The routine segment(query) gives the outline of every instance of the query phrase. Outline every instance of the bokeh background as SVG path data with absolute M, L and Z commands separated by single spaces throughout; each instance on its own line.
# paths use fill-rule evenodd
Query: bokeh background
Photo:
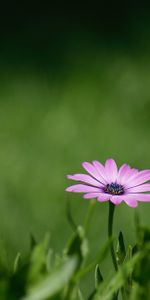
M 66 197 L 70 199 L 75 223 L 82 224 L 89 202 L 82 199 L 80 195 L 66 195 L 65 188 L 71 183 L 65 178 L 66 174 L 82 171 L 81 162 L 97 159 L 104 162 L 107 157 L 114 157 L 119 165 L 126 162 L 139 169 L 150 168 L 150 141 L 149 137 L 150 123 L 150 14 L 149 7 L 127 2 L 117 3 L 101 3 L 98 8 L 95 2 L 71 6 L 58 3 L 54 6 L 40 1 L 32 2 L 25 2 L 17 3 L 6 3 L 0 13 L 0 189 L 0 252 L 7 262 L 11 262 L 19 250 L 25 256 L 29 249 L 29 237 L 32 232 L 39 241 L 47 231 L 51 231 L 51 245 L 60 253 L 72 231 L 66 217 Z M 108 205 L 97 203 L 94 211 L 89 230 L 90 248 L 90 254 L 93 258 L 95 253 L 106 240 Z M 126 242 L 132 244 L 135 237 L 134 220 L 135 210 L 122 204 L 116 209 L 115 234 L 121 228 L 125 234 Z M 137 210 L 143 223 L 149 224 L 149 203 L 140 203 Z

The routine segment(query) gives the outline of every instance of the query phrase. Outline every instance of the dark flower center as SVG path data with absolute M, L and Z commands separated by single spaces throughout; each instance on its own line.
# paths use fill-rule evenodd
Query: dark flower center
M 107 184 L 104 189 L 104 192 L 107 193 L 114 195 L 122 195 L 124 193 L 124 189 L 122 185 L 115 183 L 110 183 L 112 184 Z

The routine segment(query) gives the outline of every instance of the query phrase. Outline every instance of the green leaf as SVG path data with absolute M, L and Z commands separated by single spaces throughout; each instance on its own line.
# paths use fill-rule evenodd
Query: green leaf
M 37 244 L 36 240 L 33 234 L 31 232 L 30 237 L 30 246 L 31 252 Z
M 29 270 L 28 279 L 29 285 L 31 285 L 35 282 L 39 280 L 43 275 L 47 273 L 46 266 L 46 256 L 48 248 L 50 237 L 48 233 L 45 237 L 44 241 L 43 241 L 35 246 L 31 254 L 30 262 L 30 266 Z
M 21 299 L 23 300 L 44 300 L 55 295 L 62 290 L 69 281 L 71 278 L 76 268 L 77 262 L 77 258 L 75 257 L 71 257 L 61 266 L 50 275 L 45 277 L 45 279 L 44 279 L 28 291 L 28 295 L 25 297 Z
M 95 270 L 95 288 L 97 289 L 102 282 L 103 281 L 103 277 L 100 270 L 99 266 L 97 263 Z
M 83 294 L 82 293 L 80 289 L 78 287 L 77 296 L 78 298 L 76 299 L 80 300 L 84 300 Z
M 100 250 L 98 254 L 97 254 L 95 259 L 88 265 L 83 268 L 80 268 L 80 269 L 75 276 L 74 279 L 76 281 L 83 277 L 86 274 L 92 270 L 97 264 L 102 262 L 105 258 L 108 253 L 108 252 L 110 248 L 110 244 L 112 243 L 112 239 L 108 240 L 104 246 Z
M 121 231 L 120 231 L 118 239 L 117 251 L 116 252 L 117 261 L 118 265 L 121 265 L 123 262 L 125 258 L 126 254 L 125 246 L 124 241 L 123 235 Z
M 8 284 L 7 293 L 7 297 L 6 299 L 16 300 L 20 299 L 19 300 L 25 295 L 26 291 L 26 287 L 28 274 L 29 268 L 29 264 L 27 261 L 25 264 L 25 262 L 21 264 L 22 265 L 18 267 L 20 268 L 16 268 L 15 272 L 14 272 L 7 277 Z
M 104 281 L 100 286 L 94 298 L 94 300 L 112 300 L 114 294 L 122 287 L 123 287 L 126 281 L 131 274 L 134 267 L 140 258 L 140 254 L 137 254 L 129 261 L 121 267 L 120 268 L 118 272 L 108 281 Z
M 82 263 L 84 259 L 87 255 L 89 250 L 88 247 L 88 243 L 86 237 L 85 239 L 85 234 L 84 230 L 82 226 L 78 226 L 76 231 L 71 239 L 68 244 L 64 251 L 64 254 L 68 256 L 77 255 L 78 257 L 78 269 Z
M 140 260 L 138 262 L 134 270 L 133 275 L 134 280 L 140 284 L 141 286 L 145 286 L 149 284 L 150 284 L 150 246 L 149 249 L 146 249 L 142 251 L 142 255 Z
M 88 300 L 93 300 L 97 290 L 99 286 L 103 280 L 102 273 L 101 275 L 100 269 L 98 263 L 95 268 L 95 288 L 90 295 L 89 294 Z
M 150 284 L 149 286 L 144 288 L 137 284 L 134 284 L 134 286 L 132 288 L 131 294 L 129 300 L 149 300 L 150 298 Z
M 22 254 L 18 253 L 15 259 L 14 264 L 14 273 L 16 273 L 19 267 L 21 256 L 21 255 Z
M 126 250 L 126 255 L 124 259 L 125 262 L 131 260 L 132 258 L 132 247 L 133 246 L 129 245 L 127 251 Z
M 65 299 L 66 300 L 70 299 L 68 300 L 84 300 L 84 299 L 83 295 L 81 291 L 77 285 L 76 286 L 72 286 L 72 284 L 68 284 L 71 285 L 67 287 L 70 288 L 71 286 L 71 290 L 67 290 L 66 288 L 66 292 L 68 292 L 63 294 L 63 296 L 61 293 L 61 300 L 63 299 L 63 300 Z
M 139 252 L 139 248 L 137 244 L 135 244 L 132 248 L 132 256 Z
M 144 248 L 148 246 L 146 245 L 150 243 L 150 229 L 148 227 L 140 226 L 139 225 L 138 236 L 138 242 L 139 248 L 143 249 Z
M 47 253 L 45 258 L 46 262 L 46 266 L 47 272 L 50 272 L 52 269 L 54 262 L 54 253 L 53 249 L 49 248 L 48 252 Z

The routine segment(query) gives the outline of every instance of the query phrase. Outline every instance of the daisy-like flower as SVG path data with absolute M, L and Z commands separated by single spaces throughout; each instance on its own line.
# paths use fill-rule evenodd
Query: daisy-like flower
M 123 201 L 131 207 L 137 207 L 139 201 L 150 202 L 150 194 L 147 192 L 150 192 L 150 183 L 146 183 L 150 180 L 150 170 L 144 170 L 140 171 L 134 168 L 132 168 L 128 165 L 124 164 L 118 169 L 115 160 L 111 159 L 107 159 L 104 165 L 97 161 L 93 161 L 92 163 L 86 162 L 81 163 L 83 167 L 87 172 L 89 174 L 79 174 L 69 175 L 66 177 L 72 180 L 79 181 L 79 184 L 72 185 L 65 190 L 69 192 L 84 193 L 84 198 L 89 199 L 96 198 L 99 202 L 110 201 L 116 205 L 120 204 Z

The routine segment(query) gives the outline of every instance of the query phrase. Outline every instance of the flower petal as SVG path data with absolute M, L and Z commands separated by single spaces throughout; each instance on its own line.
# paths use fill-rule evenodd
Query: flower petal
M 112 202 L 117 205 L 118 204 L 119 204 L 123 201 L 128 205 L 132 207 L 136 207 L 137 205 L 137 197 L 138 199 L 137 195 L 135 198 L 135 194 L 132 198 L 131 195 L 121 195 L 119 196 L 112 196 L 111 200 L 110 198 L 111 202 Z
M 128 187 L 129 185 L 130 187 L 130 182 L 132 179 L 133 178 L 140 172 L 136 169 L 132 168 L 129 173 L 127 177 L 125 178 L 124 182 L 124 186 Z
M 101 180 L 102 180 L 102 178 L 95 167 L 91 164 L 87 162 L 83 162 L 82 165 L 85 170 L 100 182 L 103 183 Z
M 66 187 L 66 191 L 71 192 L 84 193 L 93 192 L 97 192 L 102 191 L 98 188 L 82 184 L 75 184 L 77 185 L 73 185 L 67 188 Z
M 126 192 L 130 194 L 131 193 L 132 194 L 133 193 L 146 192 L 150 191 L 150 184 L 141 184 L 143 185 L 134 186 L 136 187 L 131 187 L 127 189 L 126 188 Z
M 138 173 L 138 170 L 133 168 L 131 170 L 131 167 L 129 165 L 125 164 L 123 164 L 120 168 L 118 173 L 117 182 L 118 183 L 124 185 L 128 184 L 127 183 L 131 177 Z
M 121 197 L 119 198 L 125 201 L 128 200 L 134 200 L 138 201 L 149 202 L 150 200 L 150 194 L 135 193 L 131 194 L 126 194 L 118 196 Z
M 102 178 L 102 182 L 106 184 L 107 182 L 107 178 L 105 170 L 105 167 L 98 161 L 94 160 L 93 163 L 94 166 Z
M 136 193 L 138 194 L 134 194 L 135 195 L 135 199 L 138 199 L 138 201 L 145 202 L 150 202 L 150 194 L 146 194 L 142 193 L 144 194 Z M 133 193 L 131 196 L 132 197 L 133 197 Z
M 87 193 L 83 195 L 83 198 L 88 199 L 98 198 L 101 194 L 102 193 L 98 193 L 96 192 L 94 193 Z
M 109 201 L 110 197 L 110 195 L 104 193 L 100 193 L 98 198 L 96 199 L 100 202 L 102 202 Z
M 112 196 L 111 195 L 110 200 L 113 204 L 118 205 L 123 201 L 120 197 L 121 196 L 119 196 L 115 195 L 117 196 Z
M 93 178 L 89 175 L 85 174 L 76 174 L 72 175 L 67 175 L 67 179 L 68 178 L 72 180 L 79 181 L 90 184 L 91 185 L 99 187 L 102 187 L 102 184 Z
M 138 205 L 138 201 L 131 199 L 133 200 L 129 199 L 131 200 L 124 200 L 127 205 L 133 208 L 136 208 Z
M 118 170 L 116 163 L 113 159 L 109 158 L 111 159 L 107 159 L 105 163 L 105 167 L 106 175 L 109 181 L 109 183 L 114 182 L 115 182 L 117 178 Z
M 150 170 L 144 170 L 139 172 L 131 178 L 128 183 L 129 188 L 130 187 L 141 184 L 150 180 Z

